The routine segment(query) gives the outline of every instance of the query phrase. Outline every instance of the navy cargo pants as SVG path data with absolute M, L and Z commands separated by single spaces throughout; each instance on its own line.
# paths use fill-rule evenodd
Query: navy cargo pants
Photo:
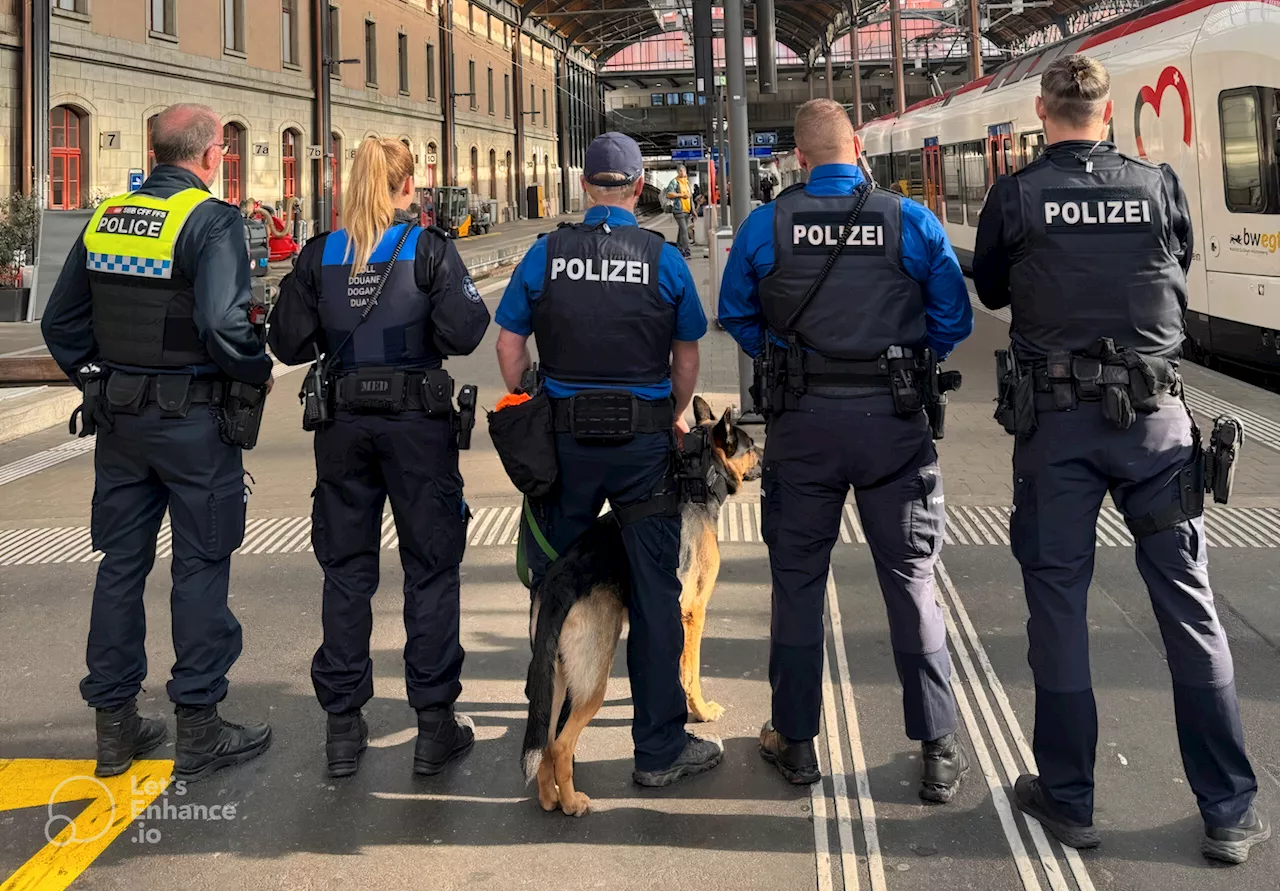
M 681 523 L 679 516 L 651 516 L 621 527 L 630 566 L 632 594 L 630 602 L 627 659 L 634 711 L 632 733 L 637 770 L 660 770 L 671 766 L 686 744 L 687 701 L 678 674 L 684 639 L 680 610 L 681 585 L 678 576 Z M 560 554 L 596 520 L 607 498 L 614 507 L 627 507 L 646 499 L 660 487 L 670 471 L 671 433 L 659 432 L 636 435 L 632 441 L 621 445 L 584 445 L 567 433 L 556 434 L 560 480 L 558 492 L 540 505 L 547 542 Z M 536 590 L 549 564 L 530 536 L 528 557 L 532 584 Z
M 246 502 L 241 449 L 222 442 L 215 417 L 207 404 L 192 405 L 186 418 L 161 418 L 159 407 L 151 403 L 138 415 L 115 414 L 114 430 L 97 432 L 91 527 L 94 548 L 102 552 L 93 599 L 86 659 L 89 673 L 80 684 L 81 694 L 92 708 L 109 708 L 135 698 L 146 675 L 144 586 L 155 560 L 158 534 L 167 508 L 172 532 L 171 599 L 172 635 L 176 658 L 166 692 L 176 705 L 190 707 L 212 706 L 226 697 L 227 673 L 242 651 L 241 627 L 228 606 L 231 553 L 242 543 Z
M 1014 511 L 1010 526 L 1012 551 L 1022 567 L 1029 612 L 1029 659 L 1036 685 L 1036 715 L 1033 748 L 1045 792 L 1070 819 L 1092 823 L 1097 716 L 1089 664 L 1087 597 L 1094 566 L 1096 525 L 1101 504 L 1108 491 L 1125 518 L 1140 518 L 1178 500 L 1177 474 L 1192 457 L 1191 422 L 1180 400 L 1166 395 L 1155 413 L 1140 416 L 1128 430 L 1120 431 L 1103 418 L 1101 403 L 1082 403 L 1076 411 L 1038 413 L 1039 429 L 1026 441 L 1017 441 L 1014 456 Z M 1176 721 L 1184 768 L 1207 826 L 1233 826 L 1250 806 L 1258 785 L 1245 752 L 1231 657 L 1210 588 L 1202 517 L 1136 541 L 1136 563 L 1146 584 L 1165 645 L 1172 680 Z
M 771 422 L 766 443 L 762 498 L 763 535 L 768 546 L 772 574 L 773 608 L 769 674 L 773 692 L 772 717 L 775 728 L 789 739 L 804 740 L 817 736 L 821 704 L 825 594 L 831 554 L 848 490 L 852 486 L 886 606 L 896 667 L 902 684 L 906 736 L 916 740 L 934 740 L 956 730 L 957 722 L 943 616 L 934 596 L 933 571 L 941 550 L 945 524 L 942 481 L 925 413 L 907 419 L 895 416 L 890 396 L 834 399 L 805 396 L 798 410 L 786 411 Z
M 460 643 L 460 563 L 464 554 L 467 518 L 455 436 L 449 419 L 430 419 L 417 412 L 398 415 L 357 415 L 344 412 L 314 436 L 317 477 L 312 516 L 312 543 L 325 577 L 322 601 L 323 641 L 312 659 L 312 681 L 319 703 L 327 712 L 339 714 L 359 709 L 374 696 L 371 650 L 372 599 L 378 588 L 384 503 L 390 498 L 404 574 L 405 678 L 409 704 L 416 710 L 452 705 L 460 694 L 464 651 Z

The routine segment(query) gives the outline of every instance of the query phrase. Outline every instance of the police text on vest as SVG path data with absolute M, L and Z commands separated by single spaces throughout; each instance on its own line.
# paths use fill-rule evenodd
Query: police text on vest
M 630 260 L 564 258 L 556 257 L 551 259 L 550 279 L 555 280 L 563 274 L 566 278 L 576 281 L 593 281 L 615 283 L 650 284 L 650 263 L 642 261 Z
M 834 247 L 838 244 L 844 228 L 842 225 L 812 225 L 796 224 L 792 226 L 793 234 L 793 245 L 807 244 L 815 247 L 828 246 Z M 884 246 L 883 226 L 878 225 L 853 226 L 845 236 L 845 244 L 849 246 Z
M 1043 202 L 1045 226 L 1066 225 L 1124 225 L 1151 222 L 1150 202 L 1145 199 Z
M 150 238 L 154 239 L 159 238 L 168 215 L 168 210 L 127 206 L 118 206 L 108 208 L 97 224 L 95 232 L 100 233 Z

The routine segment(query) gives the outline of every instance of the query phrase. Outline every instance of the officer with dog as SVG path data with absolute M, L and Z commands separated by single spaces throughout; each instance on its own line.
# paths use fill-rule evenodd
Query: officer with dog
M 942 803 L 951 801 L 969 764 L 958 735 L 943 617 L 934 595 L 933 574 L 944 536 L 943 489 L 929 419 L 942 434 L 937 363 L 972 331 L 972 311 L 960 268 L 938 221 L 924 206 L 871 187 L 857 166 L 854 132 L 844 108 L 827 98 L 805 102 L 795 118 L 796 157 L 809 173 L 808 183 L 791 187 L 752 213 L 735 238 L 718 299 L 722 326 L 757 363 L 756 403 L 769 422 L 763 473 L 762 522 L 772 570 L 773 616 L 769 673 L 773 693 L 772 720 L 761 729 L 760 752 L 793 784 L 811 784 L 821 779 L 813 740 L 819 730 L 824 637 L 823 612 L 830 558 L 847 492 L 852 486 L 887 608 L 895 662 L 902 683 L 906 735 L 923 746 L 922 799 Z
M 706 321 L 690 271 L 677 249 L 638 224 L 633 210 L 644 186 L 642 155 L 636 142 L 614 131 L 595 138 L 586 152 L 582 185 L 594 203 L 580 225 L 565 224 L 536 242 L 521 261 L 497 309 L 499 364 L 508 389 L 515 392 L 532 364 L 527 339 L 535 337 L 543 375 L 541 386 L 551 400 L 559 487 L 539 505 L 540 524 L 553 553 L 561 552 L 594 522 L 607 498 L 620 522 L 631 571 L 630 622 L 627 657 L 634 707 L 635 783 L 660 787 L 717 766 L 724 752 L 720 741 L 686 734 L 686 699 L 678 674 L 683 643 L 678 570 L 681 529 L 672 471 L 673 431 L 688 433 L 684 415 L 691 401 L 699 366 L 698 341 L 706 332 Z M 548 566 L 548 555 L 535 546 L 529 556 L 535 590 Z
M 135 699 L 146 676 L 144 585 L 154 563 L 158 534 L 167 509 L 172 527 L 173 558 L 171 606 L 175 660 L 167 691 L 177 713 L 175 776 L 188 782 L 257 756 L 271 744 L 271 729 L 263 723 L 232 724 L 219 717 L 217 707 L 228 691 L 227 673 L 242 651 L 241 627 L 228 606 L 231 554 L 243 540 L 246 502 L 241 448 L 252 446 L 273 367 L 250 315 L 250 274 L 243 220 L 236 208 L 213 198 L 207 189 L 222 167 L 222 126 L 217 114 L 207 106 L 179 103 L 159 113 L 151 133 L 157 166 L 138 191 L 103 201 L 73 247 L 52 294 L 41 327 L 52 355 L 85 396 L 71 424 L 84 436 L 96 432 L 95 483 L 91 522 L 94 548 L 103 553 L 94 591 L 82 695 L 96 711 L 98 777 L 125 773 L 134 758 L 158 746 L 167 735 L 163 721 L 138 715 Z
M 467 448 L 474 419 L 475 387 L 458 388 L 459 411 L 454 408 L 454 381 L 442 365 L 447 356 L 471 354 L 486 332 L 491 317 L 455 247 L 441 229 L 423 230 L 409 208 L 415 194 L 413 154 L 397 139 L 367 137 L 357 149 L 346 191 L 343 229 L 314 238 L 305 246 L 272 314 L 270 343 L 280 361 L 294 364 L 317 358 L 303 384 L 304 429 L 313 430 L 317 473 L 312 516 L 312 543 L 324 575 L 322 606 L 323 640 L 312 660 L 311 677 L 318 701 L 327 714 L 326 752 L 330 777 L 354 775 L 367 745 L 368 728 L 361 709 L 374 695 L 371 602 L 378 588 L 384 504 L 391 501 L 404 573 L 405 681 L 409 703 L 418 716 L 413 771 L 434 776 L 474 747 L 474 723 L 455 713 L 464 654 L 460 641 L 460 573 L 468 517 L 459 465 L 459 448 Z
M 1011 548 L 1023 571 L 1028 608 L 1029 659 L 1037 686 L 1033 750 L 1040 774 L 1020 776 L 1015 788 L 1017 803 L 1067 845 L 1084 849 L 1100 843 L 1093 822 L 1095 751 L 1099 732 L 1089 664 L 1087 597 L 1093 568 L 1096 521 L 1108 491 L 1136 540 L 1138 568 L 1146 582 L 1165 644 L 1184 768 L 1204 820 L 1203 854 L 1236 864 L 1271 833 L 1268 823 L 1252 806 L 1258 786 L 1245 749 L 1229 644 L 1215 609 L 1208 577 L 1202 510 L 1205 482 L 1199 432 L 1182 400 L 1178 367 L 1193 246 L 1186 196 L 1173 169 L 1124 156 L 1106 139 L 1112 112 L 1108 73 L 1098 61 L 1077 55 L 1055 61 L 1044 73 L 1036 105 L 1049 145 L 1040 159 L 994 185 L 985 203 L 976 238 L 974 277 L 980 299 L 988 308 L 1012 307 L 1011 351 L 998 354 L 999 418 L 1015 439 Z M 1207 455 L 1218 472 L 1214 498 L 1226 499 L 1235 421 L 1222 418 Z

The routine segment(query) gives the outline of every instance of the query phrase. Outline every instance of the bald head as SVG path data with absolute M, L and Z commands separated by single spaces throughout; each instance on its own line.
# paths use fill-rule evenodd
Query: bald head
M 152 128 L 152 145 L 157 163 L 184 166 L 192 164 L 200 164 L 205 153 L 219 138 L 221 125 L 218 115 L 209 106 L 187 103 L 169 106 L 157 116 Z
M 844 108 L 832 99 L 811 99 L 802 105 L 795 116 L 794 135 L 796 145 L 806 167 L 816 167 L 824 164 L 839 163 L 852 164 L 857 162 L 853 127 Z

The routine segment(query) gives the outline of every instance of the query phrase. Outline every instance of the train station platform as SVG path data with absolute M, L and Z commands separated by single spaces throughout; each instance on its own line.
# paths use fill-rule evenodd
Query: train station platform
M 581 820 L 542 812 L 520 772 L 529 599 L 513 573 L 517 499 L 480 424 L 461 464 L 474 516 L 462 571 L 464 687 L 459 708 L 476 719 L 478 742 L 469 758 L 429 781 L 410 773 L 416 721 L 404 698 L 400 585 L 394 525 L 387 522 L 373 636 L 377 692 L 368 709 L 372 743 L 356 778 L 334 782 L 325 775 L 322 712 L 314 700 L 307 667 L 320 638 L 320 572 L 308 547 L 314 463 L 295 397 L 302 370 L 279 368 L 259 446 L 244 458 L 254 478 L 247 533 L 232 568 L 232 604 L 244 628 L 244 653 L 233 670 L 224 715 L 271 721 L 276 741 L 263 757 L 181 790 L 160 790 L 174 753 L 170 743 L 116 781 L 92 781 L 93 717 L 78 695 L 96 559 L 87 530 L 93 485 L 92 444 L 55 428 L 0 445 L 0 889 L 197 889 L 646 889 L 716 891 L 975 889 L 982 891 L 1273 891 L 1280 862 L 1280 841 L 1260 846 L 1241 868 L 1217 868 L 1199 856 L 1200 822 L 1177 755 L 1168 667 L 1126 530 L 1109 506 L 1100 519 L 1091 615 L 1093 666 L 1101 724 L 1097 771 L 1099 850 L 1067 852 L 1009 804 L 1013 777 L 1029 768 L 1033 710 L 1020 573 L 1008 547 L 1011 441 L 993 421 L 993 351 L 1005 343 L 1007 319 L 978 310 L 975 332 L 949 363 L 965 374 L 940 449 L 948 506 L 948 536 L 937 578 L 955 666 L 954 686 L 975 767 L 952 805 L 927 807 L 916 798 L 919 752 L 902 734 L 900 693 L 872 562 L 853 509 L 846 510 L 827 592 L 829 638 L 821 755 L 827 777 L 811 790 L 790 787 L 757 756 L 756 733 L 768 714 L 769 575 L 755 484 L 727 504 L 721 524 L 722 572 L 708 614 L 702 669 L 705 693 L 727 709 L 718 724 L 693 728 L 725 739 L 724 765 L 667 790 L 642 790 L 630 782 L 629 689 L 622 655 L 616 660 L 604 710 L 581 737 L 575 777 L 594 805 Z M 1208 555 L 1222 617 L 1234 649 L 1244 725 L 1260 784 L 1259 807 L 1279 819 L 1280 765 L 1280 396 L 1186 365 L 1189 402 L 1205 425 L 1221 411 L 1240 415 L 1249 431 L 1231 505 L 1207 510 Z M 174 722 L 163 689 L 172 656 L 167 605 L 169 544 L 166 525 L 148 591 L 150 675 L 139 708 Z M 718 411 L 737 399 L 737 353 L 727 335 L 713 328 L 704 342 L 700 389 Z M 457 380 L 479 384 L 481 404 L 492 407 L 501 394 L 492 330 L 474 356 L 449 362 Z M 499 274 L 480 285 L 492 308 L 506 280 Z M 707 260 L 694 259 L 695 275 L 706 289 Z

